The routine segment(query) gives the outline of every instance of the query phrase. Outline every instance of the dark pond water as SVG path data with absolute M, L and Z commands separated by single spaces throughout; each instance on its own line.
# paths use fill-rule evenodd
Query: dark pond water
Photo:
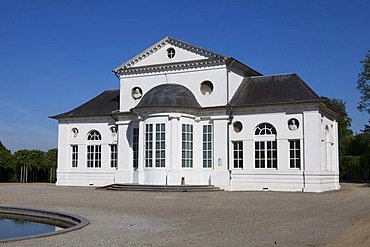
M 3 218 L 0 218 L 0 240 L 5 240 L 3 239 L 22 237 L 39 234 L 52 232 L 63 229 L 55 226 L 46 224 L 23 220 Z

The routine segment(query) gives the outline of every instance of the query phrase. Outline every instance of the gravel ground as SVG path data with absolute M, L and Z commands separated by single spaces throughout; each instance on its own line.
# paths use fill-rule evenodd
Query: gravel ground
M 61 187 L 49 184 L 0 184 L 0 205 L 42 209 L 69 213 L 79 215 L 89 219 L 91 223 L 86 227 L 76 231 L 44 238 L 34 239 L 1 244 L 0 246 L 140 246 L 325 246 L 370 246 L 370 184 L 342 184 L 342 190 L 323 193 L 252 192 L 167 192 L 124 192 L 97 190 L 91 187 Z

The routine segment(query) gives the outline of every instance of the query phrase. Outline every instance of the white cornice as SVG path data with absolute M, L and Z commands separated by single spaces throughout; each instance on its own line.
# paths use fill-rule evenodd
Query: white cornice
M 221 59 L 225 59 L 229 57 L 216 53 L 210 51 L 187 43 L 170 37 L 165 37 L 165 38 L 161 40 L 155 44 L 139 54 L 133 58 L 120 65 L 114 69 L 113 68 L 113 72 L 118 73 L 123 69 L 127 69 L 130 68 L 136 64 L 157 51 L 162 48 L 167 44 L 171 44 L 196 53 L 212 59 L 212 58 Z
M 148 73 L 154 73 L 172 71 L 185 70 L 197 68 L 201 68 L 218 66 L 226 64 L 226 60 L 221 58 L 222 59 L 206 59 L 183 62 L 166 64 L 160 64 L 148 66 L 135 67 L 131 68 L 123 68 L 118 70 L 117 73 L 121 74 L 122 75 L 128 75 Z

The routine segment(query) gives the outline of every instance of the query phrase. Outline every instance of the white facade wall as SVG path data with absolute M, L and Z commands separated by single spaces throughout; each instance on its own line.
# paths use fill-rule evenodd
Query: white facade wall
M 321 121 L 321 115 L 318 110 L 304 109 L 301 113 L 282 109 L 275 112 L 248 114 L 234 117 L 233 122 L 240 121 L 243 125 L 243 130 L 237 134 L 230 125 L 230 146 L 235 141 L 242 141 L 244 150 L 244 159 L 243 168 L 232 168 L 231 190 L 265 190 L 288 191 L 303 191 L 318 192 L 335 189 L 339 189 L 338 175 L 337 142 L 334 141 L 329 144 L 324 144 L 322 122 L 326 122 L 333 126 L 331 133 L 335 139 L 337 122 L 327 119 Z M 276 138 L 277 142 L 277 154 L 278 160 L 277 169 L 271 168 L 267 169 L 255 168 L 255 148 L 254 144 L 257 138 L 254 134 L 256 126 L 265 122 L 272 124 L 275 128 L 277 132 Z M 289 140 L 300 140 L 301 165 L 300 168 L 290 168 Z M 299 128 L 294 131 L 289 130 L 288 125 L 288 121 L 293 118 L 299 120 Z M 331 150 L 327 163 L 324 162 L 322 154 L 326 152 L 325 145 L 329 145 Z M 231 161 L 233 158 L 233 152 L 230 148 Z
M 132 67 L 150 66 L 154 64 L 160 64 L 171 63 L 182 62 L 206 59 L 207 57 L 196 53 L 194 52 L 188 52 L 190 51 L 170 44 L 167 44 L 157 50 L 149 56 L 146 56 L 145 59 L 139 61 Z M 171 60 L 167 55 L 167 49 L 169 49 L 170 48 L 174 48 L 176 53 L 176 54 Z
M 115 183 L 126 183 L 176 185 L 182 184 L 201 185 L 211 184 L 226 190 L 262 190 L 319 192 L 328 190 L 339 189 L 338 146 L 338 125 L 331 115 L 323 111 L 318 104 L 301 104 L 297 105 L 248 107 L 244 109 L 232 109 L 228 112 L 227 105 L 245 78 L 227 69 L 226 64 L 201 64 L 195 68 L 191 66 L 187 67 L 188 63 L 213 57 L 203 51 L 181 48 L 167 43 L 155 50 L 147 50 L 140 56 L 136 57 L 130 68 L 135 68 L 181 62 L 185 65 L 175 70 L 166 68 L 156 72 L 141 71 L 136 74 L 128 74 L 120 75 L 120 106 L 119 113 L 115 114 L 116 120 L 110 117 L 74 118 L 59 120 L 57 185 L 100 186 Z M 141 100 L 133 98 L 133 90 L 139 87 L 144 95 L 154 87 L 168 83 L 182 85 L 191 91 L 202 108 L 220 107 L 211 109 L 192 112 L 188 109 L 147 109 L 135 114 L 130 112 Z M 269 123 L 276 129 L 277 153 L 277 168 L 255 168 L 255 142 L 260 139 L 255 134 L 256 127 L 262 123 Z M 145 127 L 149 124 L 153 124 L 153 136 L 156 124 L 165 124 L 165 167 L 156 167 L 153 159 L 153 167 L 145 167 Z M 182 124 L 189 124 L 193 126 L 193 165 L 189 168 L 182 167 Z M 203 168 L 203 127 L 206 123 L 212 125 L 212 168 Z M 102 162 L 100 168 L 87 168 L 87 148 L 89 144 L 101 145 Z M 289 140 L 300 140 L 300 168 L 290 168 L 290 153 Z M 241 141 L 243 145 L 243 168 L 234 168 L 234 158 L 233 145 L 234 141 Z M 138 167 L 133 167 L 133 132 L 135 128 L 139 128 Z M 118 145 L 118 168 L 110 167 L 110 147 L 113 143 Z M 212 94 L 203 95 L 200 89 L 203 81 L 210 81 L 213 85 Z M 87 141 L 87 134 L 93 130 L 99 131 L 103 140 L 95 141 Z M 72 167 L 72 145 L 78 145 L 78 167 Z M 288 128 L 289 119 L 296 119 L 299 124 L 298 129 L 293 131 Z M 171 59 L 167 56 L 167 48 L 175 48 L 176 56 Z M 240 122 L 244 128 L 238 133 L 233 128 L 234 122 Z M 118 126 L 118 133 L 112 133 L 112 126 Z M 78 129 L 78 134 L 71 132 L 74 128 Z
M 117 122 L 119 129 L 119 166 L 116 175 L 116 182 L 126 183 L 130 183 L 134 182 L 146 184 L 156 184 L 179 185 L 182 183 L 189 184 L 202 184 L 204 185 L 213 184 L 227 189 L 228 183 L 227 158 L 227 146 L 226 138 L 227 128 L 227 116 L 217 117 L 213 120 L 210 119 L 202 120 L 188 114 L 163 113 L 142 117 L 138 122 L 134 122 L 129 125 L 129 121 L 121 121 Z M 155 130 L 156 124 L 165 124 L 166 132 L 166 167 L 145 167 L 145 126 L 152 123 L 154 130 L 153 135 L 155 135 Z M 193 126 L 193 167 L 189 168 L 182 167 L 182 124 L 188 124 Z M 203 153 L 202 149 L 203 141 L 203 125 L 213 124 L 213 134 L 214 138 L 213 145 L 214 162 L 212 168 L 203 168 Z M 139 145 L 139 167 L 134 170 L 133 165 L 132 134 L 133 128 L 139 127 L 139 141 L 142 145 Z
M 303 113 L 289 113 L 282 109 L 276 112 L 256 113 L 250 113 L 243 115 L 235 115 L 233 122 L 239 121 L 243 124 L 243 128 L 241 132 L 235 133 L 231 124 L 230 129 L 230 136 L 231 146 L 233 141 L 242 141 L 244 150 L 244 159 L 243 168 L 232 168 L 232 190 L 257 190 L 302 191 L 303 185 L 303 173 L 301 164 L 301 169 L 297 168 L 290 168 L 289 157 L 289 140 L 299 140 L 302 148 L 303 140 Z M 255 128 L 262 123 L 268 123 L 274 126 L 277 132 L 276 138 L 277 142 L 277 169 L 271 168 L 255 168 L 255 141 L 259 139 L 255 135 Z M 300 124 L 299 128 L 294 131 L 289 130 L 288 125 L 288 121 L 293 118 L 297 119 Z M 233 157 L 232 148 L 230 151 L 231 160 Z M 301 147 L 301 155 L 304 153 Z
M 97 186 L 109 184 L 115 182 L 115 168 L 110 168 L 110 144 L 117 144 L 117 135 L 113 135 L 110 128 L 115 125 L 115 121 L 113 119 L 105 118 L 99 119 L 89 119 L 72 122 L 60 122 L 59 124 L 58 155 L 57 185 Z M 87 167 L 87 145 L 96 144 L 101 145 L 101 168 Z M 97 130 L 101 134 L 102 140 L 100 141 L 88 141 L 87 138 L 88 133 L 93 130 Z M 77 167 L 72 167 L 72 145 L 78 145 L 78 163 Z M 72 132 L 73 127 L 79 130 L 77 135 Z
M 171 113 L 164 113 L 147 115 L 140 119 L 131 117 L 125 120 L 116 121 L 112 118 L 100 119 L 91 119 L 72 122 L 59 122 L 58 152 L 58 178 L 57 185 L 99 186 L 114 183 L 132 183 L 180 185 L 183 181 L 187 184 L 211 184 L 227 190 L 265 190 L 288 191 L 304 191 L 319 192 L 334 189 L 339 189 L 338 170 L 337 123 L 322 115 L 318 109 L 281 109 L 238 112 L 234 114 L 231 124 L 229 125 L 229 115 L 218 115 L 200 118 L 189 114 Z M 277 132 L 278 161 L 277 169 L 269 169 L 255 168 L 255 149 L 254 144 L 256 140 L 255 131 L 256 126 L 265 122 L 272 124 Z M 151 124 L 155 127 L 156 123 L 164 123 L 166 127 L 166 166 L 162 168 L 144 168 L 144 145 L 145 141 L 144 130 L 146 124 Z M 181 168 L 181 134 L 182 124 L 193 124 L 193 155 L 193 168 Z M 213 168 L 203 168 L 202 140 L 202 132 L 204 124 L 211 124 L 213 128 Z M 87 168 L 86 145 L 96 142 L 102 146 L 102 168 Z M 289 168 L 289 140 L 300 140 L 301 148 L 301 168 Z M 243 141 L 243 168 L 233 168 L 233 141 Z M 133 151 L 132 147 L 133 139 L 132 133 L 134 128 L 139 128 L 139 168 L 133 168 Z M 118 169 L 110 167 L 110 144 L 118 144 Z M 102 141 L 87 141 L 87 135 L 92 129 L 101 132 Z M 78 145 L 78 167 L 72 167 L 72 150 L 71 145 Z M 293 118 L 299 121 L 299 128 L 294 131 L 289 130 L 288 121 Z M 238 133 L 234 132 L 233 123 L 240 121 L 244 128 Z M 118 134 L 114 135 L 110 128 L 116 124 L 118 128 Z M 79 132 L 76 136 L 71 130 L 76 127 Z
M 228 91 L 229 95 L 228 96 L 229 100 L 231 100 L 233 96 L 239 87 L 244 78 L 244 77 L 241 76 L 231 71 L 228 71 L 227 73 L 228 78 L 227 79 L 229 85 L 227 86 L 229 87 Z
M 136 100 L 132 98 L 132 90 L 137 87 L 142 88 L 143 95 L 156 86 L 167 83 L 179 84 L 185 86 L 193 93 L 199 104 L 203 107 L 226 105 L 227 103 L 227 98 L 225 93 L 227 92 L 227 86 L 226 82 L 227 78 L 226 68 L 223 66 L 219 66 L 212 69 L 211 73 L 209 68 L 207 69 L 194 69 L 186 71 L 171 72 L 165 73 L 156 73 L 148 75 L 134 76 L 129 76 L 121 77 L 120 82 L 121 91 L 120 92 L 120 112 L 126 112 L 133 108 L 138 104 L 140 100 Z M 200 90 L 200 86 L 203 81 L 211 81 L 215 87 L 211 95 L 203 95 Z

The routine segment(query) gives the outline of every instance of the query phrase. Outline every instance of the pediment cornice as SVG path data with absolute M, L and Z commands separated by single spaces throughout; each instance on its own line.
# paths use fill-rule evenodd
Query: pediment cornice
M 166 37 L 141 53 L 133 58 L 118 66 L 117 68 L 113 69 L 113 72 L 117 73 L 121 73 L 118 71 L 127 69 L 132 67 L 139 62 L 143 60 L 152 54 L 156 52 L 168 44 L 170 44 L 190 51 L 206 57 L 212 59 L 227 59 L 228 57 L 202 48 L 170 37 Z
M 206 59 L 198 60 L 183 62 L 163 64 L 158 64 L 150 66 L 146 66 L 127 68 L 123 68 L 119 69 L 116 73 L 123 75 L 143 74 L 146 73 L 153 73 L 183 70 L 198 68 L 211 67 L 223 65 L 226 65 L 226 59 L 221 58 L 217 58 L 215 59 Z

